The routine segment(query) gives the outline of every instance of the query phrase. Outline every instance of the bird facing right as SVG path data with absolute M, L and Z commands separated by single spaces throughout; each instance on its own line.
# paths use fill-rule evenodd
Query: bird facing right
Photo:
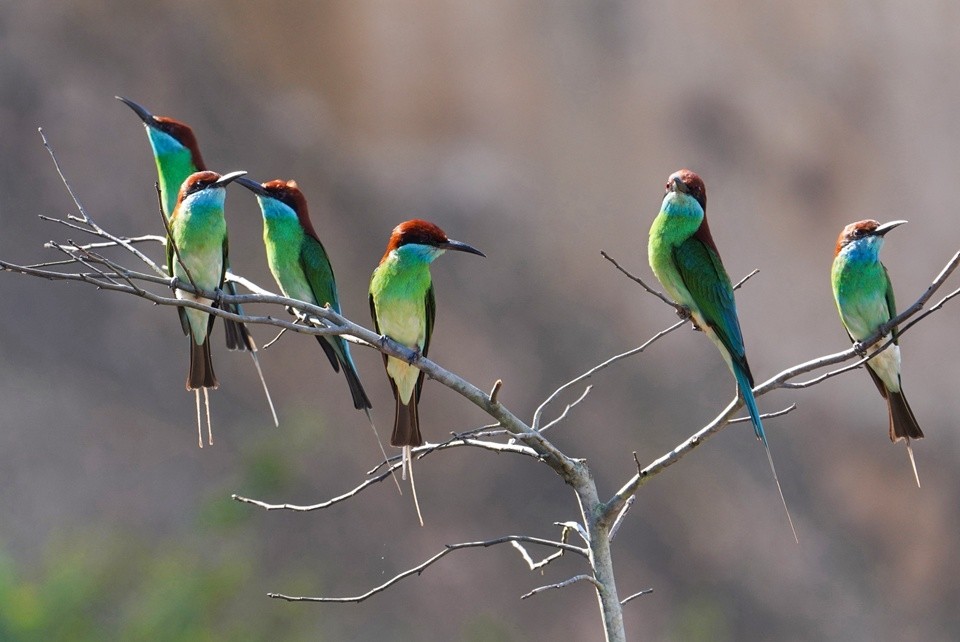
M 886 234 L 907 221 L 897 220 L 882 224 L 870 219 L 849 224 L 841 232 L 837 241 L 831 275 L 833 293 L 842 323 L 852 341 L 858 343 L 866 339 L 896 315 L 895 299 L 888 273 L 878 256 Z M 898 332 L 895 327 L 892 332 L 893 343 L 871 358 L 867 363 L 867 370 L 882 396 L 887 400 L 889 420 L 889 436 L 892 442 L 905 440 L 916 480 L 920 484 L 910 443 L 910 439 L 922 439 L 924 435 L 904 395 L 901 385 L 901 355 L 898 343 Z M 887 334 L 880 345 L 891 338 Z
M 400 224 L 392 232 L 386 251 L 372 276 L 369 292 L 371 311 L 377 331 L 423 356 L 428 353 L 435 315 L 435 298 L 429 268 L 431 263 L 448 249 L 485 256 L 482 252 L 467 244 L 450 239 L 438 226 L 424 220 L 414 219 Z M 409 447 L 422 445 L 417 409 L 424 374 L 415 367 L 397 358 L 384 355 L 384 363 L 396 401 L 395 421 L 390 445 L 405 447 L 405 453 L 409 453 Z

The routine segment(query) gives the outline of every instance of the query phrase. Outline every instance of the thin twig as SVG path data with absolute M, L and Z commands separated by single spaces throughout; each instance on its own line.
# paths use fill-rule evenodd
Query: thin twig
M 636 495 L 632 495 L 626 502 L 623 508 L 619 513 L 610 529 L 609 540 L 613 542 L 627 514 L 634 504 L 636 499 Z
M 277 593 L 268 593 L 268 597 L 290 601 L 299 601 L 333 603 L 359 603 L 381 592 L 407 577 L 420 574 L 429 567 L 447 555 L 456 551 L 468 548 L 485 548 L 496 545 L 516 541 L 556 548 L 575 553 L 584 557 L 588 557 L 587 551 L 582 548 L 560 542 L 519 535 L 512 535 L 491 540 L 447 545 L 445 549 L 418 565 L 402 572 L 376 587 L 360 595 L 349 597 L 327 597 L 293 596 Z
M 640 591 L 629 596 L 621 600 L 620 604 L 624 605 L 633 600 L 644 595 L 650 594 L 654 592 L 654 588 L 649 588 Z
M 286 329 L 281 329 L 275 337 L 263 345 L 262 348 L 264 350 L 270 347 L 278 341 L 283 335 L 286 331 Z
M 107 232 L 96 223 L 88 214 L 76 196 L 71 186 L 65 177 L 55 153 L 45 137 L 42 127 L 38 129 L 43 145 L 47 150 L 54 164 L 56 170 L 75 205 L 82 216 L 81 220 L 95 230 L 97 235 L 115 242 L 129 251 L 145 263 L 157 271 L 162 274 L 162 272 L 155 263 L 130 243 Z
M 567 416 L 571 409 L 575 407 L 585 399 L 592 390 L 592 385 L 587 385 L 580 396 L 573 401 L 567 404 L 562 412 L 554 419 L 539 429 L 541 433 L 544 432 L 563 421 Z
M 490 402 L 494 404 L 498 403 L 498 396 L 500 391 L 502 387 L 502 379 L 497 379 L 494 384 L 489 396 Z
M 818 369 L 843 362 L 853 358 L 860 358 L 860 353 L 885 339 L 885 343 L 867 357 L 862 358 L 863 363 L 892 342 L 891 330 L 918 313 L 924 305 L 943 284 L 960 263 L 960 252 L 956 252 L 923 294 L 912 305 L 878 329 L 868 338 L 845 351 L 822 356 L 786 369 L 754 388 L 754 396 L 758 397 L 773 390 L 786 387 L 789 380 Z M 650 479 L 678 461 L 701 443 L 730 423 L 734 413 L 744 404 L 738 395 L 715 418 L 677 446 L 649 464 L 625 483 L 605 505 L 603 521 L 611 520 L 622 508 L 628 497 L 633 494 Z M 910 325 L 899 328 L 898 336 L 902 337 Z
M 545 591 L 564 588 L 580 581 L 588 581 L 598 588 L 602 588 L 599 582 L 592 576 L 584 574 L 581 574 L 564 581 L 557 583 L 539 587 L 521 596 L 521 599 L 526 599 L 540 593 Z
M 679 321 L 671 326 L 659 332 L 642 344 L 632 349 L 614 356 L 608 359 L 573 379 L 563 384 L 544 400 L 535 411 L 531 425 L 537 431 L 544 410 L 559 394 L 573 386 L 591 377 L 596 373 L 623 359 L 642 352 L 653 343 L 671 332 L 683 326 L 687 321 Z
M 382 481 L 391 475 L 393 471 L 400 467 L 399 463 L 390 466 L 383 472 L 376 476 L 366 480 L 348 492 L 317 504 L 309 505 L 298 505 L 287 503 L 273 504 L 235 494 L 231 494 L 231 498 L 239 502 L 251 504 L 269 511 L 276 510 L 288 510 L 298 512 L 307 512 L 324 509 L 344 501 L 353 497 L 372 485 Z
M 624 268 L 614 259 L 603 250 L 599 253 L 623 274 L 641 286 L 649 293 L 661 299 L 663 302 L 679 311 L 680 306 L 673 301 L 663 293 L 647 285 L 643 280 L 629 272 Z

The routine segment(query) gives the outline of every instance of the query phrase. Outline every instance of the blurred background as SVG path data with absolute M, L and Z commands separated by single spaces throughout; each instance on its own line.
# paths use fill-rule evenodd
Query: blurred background
M 646 239 L 669 173 L 690 166 L 707 181 L 713 233 L 732 278 L 761 269 L 737 297 L 750 362 L 758 381 L 799 362 L 849 346 L 831 299 L 829 271 L 835 240 L 844 224 L 865 218 L 910 220 L 889 237 L 884 255 L 902 307 L 914 301 L 960 245 L 955 198 L 960 142 L 960 6 L 953 2 L 815 1 L 737 3 L 592 1 L 559 3 L 442 1 L 336 2 L 9 0 L 0 5 L 0 257 L 22 263 L 57 258 L 42 243 L 82 236 L 36 218 L 73 210 L 35 130 L 42 125 L 82 203 L 97 221 L 117 234 L 162 233 L 154 192 L 155 170 L 142 124 L 115 93 L 192 124 L 210 168 L 299 180 L 335 268 L 345 315 L 369 325 L 366 286 L 394 225 L 411 217 L 425 217 L 489 256 L 446 255 L 433 268 L 439 308 L 431 357 L 484 389 L 503 379 L 502 401 L 524 418 L 558 385 L 675 322 L 674 312 L 615 271 L 600 249 L 647 278 Z M 219 323 L 212 344 L 221 386 L 211 397 L 216 445 L 197 449 L 193 397 L 183 390 L 188 348 L 173 310 L 90 288 L 2 273 L 0 324 L 0 639 L 297 640 L 593 640 L 602 637 L 596 599 L 586 583 L 519 601 L 525 591 L 583 572 L 578 560 L 564 559 L 532 574 L 509 547 L 461 552 L 361 605 L 290 604 L 267 599 L 266 592 L 336 596 L 358 594 L 454 543 L 519 533 L 556 538 L 554 522 L 576 518 L 575 497 L 548 468 L 514 457 L 464 449 L 433 455 L 417 467 L 417 483 L 427 526 L 419 527 L 411 501 L 388 482 L 324 513 L 269 513 L 230 501 L 231 492 L 276 502 L 315 503 L 354 487 L 379 456 L 368 427 L 311 337 L 289 335 L 260 355 L 282 419 L 274 429 L 249 357 L 224 350 Z M 761 409 L 799 408 L 766 426 L 801 543 L 794 545 L 763 454 L 747 424 L 732 426 L 643 488 L 613 547 L 621 597 L 651 586 L 655 592 L 624 607 L 630 639 L 711 640 L 947 640 L 960 638 L 960 477 L 957 310 L 954 303 L 903 337 L 903 381 L 927 439 L 914 444 L 923 488 L 915 487 L 904 448 L 888 442 L 885 405 L 865 372 L 853 372 L 813 388 L 764 395 Z M 605 497 L 635 472 L 630 451 L 651 462 L 714 417 L 733 396 L 733 380 L 710 341 L 685 329 L 593 378 L 594 391 L 551 436 L 559 448 L 589 461 Z M 230 189 L 227 214 L 234 270 L 273 289 L 262 247 L 259 209 L 245 189 Z M 437 383 L 427 382 L 420 408 L 424 432 L 431 441 L 487 422 L 482 413 Z M 388 436 L 393 405 L 378 353 L 353 350 L 382 434 Z M 275 332 L 253 328 L 262 346 Z

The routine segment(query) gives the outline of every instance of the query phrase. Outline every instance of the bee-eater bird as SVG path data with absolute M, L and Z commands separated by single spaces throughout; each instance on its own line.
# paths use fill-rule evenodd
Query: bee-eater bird
M 660 211 L 649 231 L 648 258 L 651 268 L 671 298 L 688 311 L 695 325 L 706 334 L 717 347 L 736 379 L 738 391 L 746 406 L 757 437 L 763 445 L 795 539 L 796 533 L 782 492 L 753 391 L 754 381 L 746 358 L 744 344 L 735 305 L 733 288 L 709 229 L 706 217 L 706 189 L 703 180 L 689 169 L 682 169 L 669 176 Z
M 447 250 L 462 251 L 485 257 L 481 251 L 465 243 L 450 239 L 438 226 L 424 220 L 414 219 L 402 223 L 393 229 L 386 251 L 372 276 L 369 291 L 371 311 L 376 331 L 424 356 L 428 354 L 435 316 L 435 297 L 429 268 L 431 263 Z M 390 445 L 402 447 L 422 445 L 417 408 L 423 381 L 423 372 L 399 358 L 384 356 L 384 363 L 396 401 L 395 421 Z
M 226 185 L 246 173 L 241 171 L 223 175 L 210 171 L 202 171 L 190 175 L 183 184 L 169 222 L 170 235 L 167 240 L 167 265 L 169 273 L 177 279 L 207 292 L 217 292 L 223 286 L 228 248 L 224 207 Z M 178 307 L 181 324 L 190 344 L 190 364 L 186 385 L 187 390 L 196 390 L 199 445 L 203 447 L 200 419 L 199 390 L 203 390 L 207 411 L 208 440 L 212 444 L 207 388 L 217 388 L 218 383 L 213 367 L 209 338 L 215 317 L 207 312 L 187 307 Z M 192 301 L 209 306 L 215 304 L 211 299 L 176 288 L 176 298 Z
M 115 97 L 132 109 L 144 124 L 153 152 L 158 174 L 158 183 L 161 194 L 161 207 L 164 217 L 169 221 L 177 203 L 180 187 L 189 175 L 208 169 L 201 154 L 196 137 L 191 127 L 182 122 L 169 117 L 154 115 L 141 105 L 125 97 Z M 278 419 L 257 357 L 257 346 L 245 325 L 232 320 L 223 319 L 227 349 L 249 351 L 261 380 L 275 424 L 278 425 Z M 238 314 L 243 314 L 240 304 L 224 304 L 222 309 Z M 228 294 L 237 295 L 236 284 L 229 280 L 226 284 Z M 227 270 L 229 268 L 229 257 L 225 257 Z
M 447 250 L 460 251 L 485 256 L 481 251 L 465 243 L 451 239 L 435 224 L 423 220 L 413 219 L 402 223 L 393 229 L 385 252 L 371 278 L 369 296 L 372 318 L 377 332 L 413 350 L 422 356 L 427 356 L 433 330 L 436 309 L 434 291 L 429 268 L 431 263 Z M 419 425 L 418 407 L 424 375 L 419 369 L 403 360 L 383 355 L 384 364 L 395 400 L 395 420 L 390 444 L 403 448 L 404 471 L 410 467 L 411 448 L 423 443 Z
M 240 178 L 237 182 L 256 194 L 263 217 L 263 235 L 269 268 L 284 296 L 322 307 L 327 305 L 339 314 L 341 310 L 333 270 L 326 251 L 311 222 L 305 197 L 295 181 L 274 180 L 261 184 L 247 178 Z M 342 369 L 351 393 L 355 409 L 367 410 L 372 406 L 363 388 L 347 342 L 339 335 L 316 336 L 336 373 Z
M 842 230 L 837 241 L 831 273 L 832 289 L 842 323 L 852 341 L 858 343 L 869 337 L 897 314 L 894 294 L 886 268 L 878 258 L 886 233 L 907 222 L 900 219 L 880 225 L 876 220 L 863 220 L 848 225 Z M 897 344 L 898 332 L 894 327 L 892 334 L 893 343 L 874 355 L 867 363 L 867 370 L 882 396 L 887 400 L 889 421 L 889 437 L 892 442 L 905 441 L 916 481 L 920 485 L 910 439 L 922 439 L 924 435 L 904 395 L 901 385 L 901 352 Z M 892 337 L 888 334 L 880 345 Z

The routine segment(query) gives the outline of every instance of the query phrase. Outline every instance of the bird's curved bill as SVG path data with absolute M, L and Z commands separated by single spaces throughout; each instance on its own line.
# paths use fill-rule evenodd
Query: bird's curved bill
M 269 196 L 269 194 L 262 184 L 255 181 L 244 176 L 236 178 L 236 183 L 245 187 L 259 196 Z
M 214 185 L 222 187 L 245 175 L 248 172 L 244 171 L 235 171 L 223 175 L 216 181 L 215 181 Z
M 895 220 L 883 224 L 877 227 L 874 233 L 881 236 L 885 234 L 895 228 L 908 222 L 905 220 Z
M 484 253 L 470 245 L 456 240 L 449 239 L 439 247 L 446 250 L 460 251 L 475 254 L 483 257 L 487 257 Z
M 140 118 L 143 122 L 149 124 L 154 121 L 154 117 L 147 109 L 135 102 L 125 97 L 119 96 L 115 96 L 116 99 L 121 101 L 133 110 Z

